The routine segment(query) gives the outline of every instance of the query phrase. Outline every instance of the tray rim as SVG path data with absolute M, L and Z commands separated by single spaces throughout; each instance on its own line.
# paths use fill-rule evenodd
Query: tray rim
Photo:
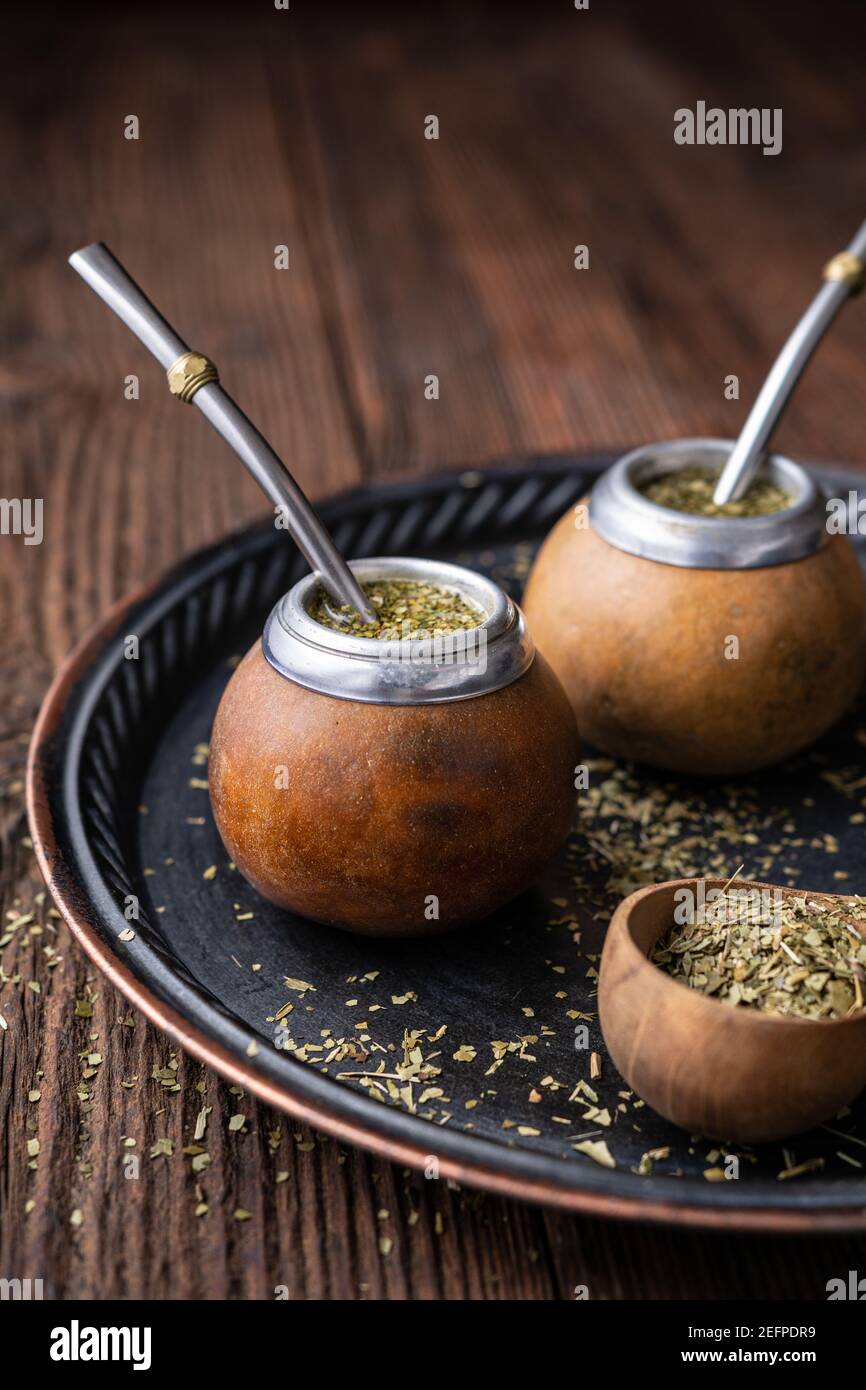
M 26 788 L 28 816 L 35 854 L 47 887 L 79 946 L 123 995 L 189 1053 L 276 1108 L 344 1142 L 406 1166 L 424 1170 L 433 1144 L 423 1142 L 431 1123 L 378 1105 L 295 1061 L 302 1091 L 311 1077 L 346 1094 L 338 1106 L 288 1088 L 189 1019 L 136 974 L 90 919 L 99 915 L 85 885 L 61 854 L 56 829 L 58 814 L 48 787 L 55 735 L 95 676 L 109 643 L 131 610 L 200 583 L 211 566 L 229 565 L 232 554 L 263 542 L 274 533 L 269 521 L 238 529 L 196 551 L 118 600 L 87 631 L 61 665 L 44 698 L 30 743 Z M 748 1232 L 817 1234 L 866 1230 L 866 1193 L 861 1204 L 846 1195 L 809 1210 L 806 1189 L 796 1205 L 733 1201 L 721 1205 L 718 1192 L 699 1202 L 672 1178 L 642 1179 L 631 1176 L 634 1192 L 613 1192 L 597 1185 L 601 1175 L 581 1166 L 586 1185 L 560 1184 L 552 1174 L 532 1173 L 532 1167 L 566 1166 L 566 1161 L 529 1150 L 512 1149 L 485 1138 L 435 1127 L 440 1177 L 508 1197 L 595 1216 Z M 323 516 L 332 523 L 339 513 L 373 497 L 391 500 L 454 486 L 466 473 L 481 474 L 482 481 L 574 472 L 581 467 L 596 467 L 608 457 L 595 454 L 551 456 L 497 466 L 462 468 L 349 489 L 321 505 Z M 349 1095 L 370 1111 L 371 1125 L 350 1114 Z M 441 1140 L 471 1149 L 471 1158 L 444 1153 Z M 660 1183 L 672 1184 L 670 1198 L 647 1190 Z M 58 763 L 67 773 L 68 749 L 65 745 Z

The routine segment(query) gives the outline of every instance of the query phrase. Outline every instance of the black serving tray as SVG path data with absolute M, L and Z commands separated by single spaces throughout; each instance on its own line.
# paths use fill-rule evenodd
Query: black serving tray
M 184 562 L 152 589 L 119 604 L 70 658 L 45 701 L 30 756 L 29 793 L 33 838 L 51 891 L 81 944 L 121 989 L 184 1047 L 272 1103 L 334 1135 L 405 1163 L 491 1190 L 597 1213 L 758 1229 L 866 1228 L 866 1174 L 838 1154 L 866 1164 L 866 1107 L 862 1102 L 832 1125 L 790 1142 L 741 1151 L 737 1181 L 708 1182 L 720 1146 L 682 1132 L 628 1096 L 604 1049 L 597 1023 L 595 968 L 617 892 L 610 887 L 618 869 L 598 851 L 594 815 L 622 822 L 622 812 L 584 807 L 571 842 L 536 889 L 473 930 L 421 942 L 376 942 L 292 917 L 264 902 L 229 865 L 210 812 L 201 751 L 234 661 L 254 641 L 272 604 L 306 569 L 286 534 L 267 524 L 242 532 Z M 760 858 L 784 841 L 777 877 L 815 890 L 852 891 L 866 879 L 864 827 L 849 819 L 861 806 L 866 749 L 857 735 L 864 714 L 856 710 L 816 748 L 778 769 L 726 785 L 603 764 L 591 777 L 625 777 L 635 805 L 679 805 L 683 839 L 707 833 L 714 810 L 728 808 L 735 828 L 720 848 L 731 871 L 744 859 L 746 878 L 765 878 Z M 475 567 L 497 578 L 517 598 L 536 546 L 561 513 L 580 498 L 607 459 L 546 459 L 353 491 L 324 504 L 322 512 L 344 554 L 432 554 Z M 421 1051 L 442 1074 L 412 1088 L 412 1102 L 387 1090 L 407 1030 L 421 1030 Z M 602 1079 L 591 1083 L 611 1126 L 583 1120 L 584 1106 L 568 1099 L 577 1080 L 589 1078 L 589 1051 L 576 1049 L 576 1029 L 584 1020 L 603 1063 Z M 585 1136 L 606 1140 L 617 1167 L 603 1167 L 572 1147 Z M 367 1036 L 368 1058 L 325 1061 L 337 1040 Z M 646 819 L 626 817 L 615 833 L 633 848 L 646 832 Z M 818 1158 L 824 1165 L 790 1181 L 777 1178 L 782 1168 Z M 643 1153 L 667 1149 L 648 1176 L 637 1172 Z M 857 479 L 824 472 L 824 481 L 847 492 Z M 138 635 L 139 660 L 125 660 L 123 638 Z M 129 894 L 141 903 L 138 923 L 123 917 Z M 515 1044 L 497 1067 L 494 1043 Z M 281 1029 L 275 1017 L 288 1001 L 294 1006 Z M 654 871 L 650 852 L 643 881 L 668 876 Z M 683 861 L 682 872 L 702 872 L 711 866 Z M 453 1059 L 462 1046 L 476 1051 L 469 1062 Z M 286 977 L 314 986 L 303 992 L 285 985 Z M 383 1064 L 385 1080 L 360 1076 Z

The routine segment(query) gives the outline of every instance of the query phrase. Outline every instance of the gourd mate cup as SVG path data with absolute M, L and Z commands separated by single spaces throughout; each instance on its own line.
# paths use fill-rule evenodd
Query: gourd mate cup
M 317 584 L 313 575 L 302 580 L 275 606 L 264 631 L 232 676 L 219 706 L 212 731 L 209 778 L 213 810 L 224 844 L 246 878 L 268 899 L 306 917 L 357 932 L 386 936 L 423 936 L 466 924 L 491 912 L 530 885 L 567 835 L 575 805 L 574 772 L 579 748 L 574 718 L 559 681 L 532 645 L 520 611 L 494 583 L 458 566 L 419 560 L 385 558 L 351 562 L 360 583 L 378 579 L 420 579 L 449 586 L 482 611 L 481 627 L 449 636 L 473 647 L 466 659 L 431 661 L 428 644 L 416 640 L 393 643 L 339 633 L 314 622 L 306 608 Z
M 391 558 L 346 562 L 289 470 L 220 384 L 216 366 L 202 353 L 191 352 L 103 243 L 74 252 L 70 263 L 166 369 L 169 389 L 183 402 L 196 405 L 286 517 L 287 528 L 313 570 L 276 604 L 263 633 L 233 675 L 218 708 L 212 735 L 209 782 L 215 819 L 226 847 L 241 871 L 265 897 L 284 907 L 326 923 L 369 934 L 408 936 L 444 931 L 486 915 L 529 886 L 568 833 L 576 799 L 577 729 L 566 696 L 546 662 L 536 654 L 520 611 L 494 583 L 464 568 L 420 560 Z M 370 622 L 377 618 L 362 583 L 381 578 L 425 580 L 452 588 L 479 609 L 479 628 L 436 641 L 382 642 L 336 632 L 312 619 L 307 607 L 318 585 Z
M 765 461 L 765 475 L 791 496 L 789 507 L 766 516 L 697 517 L 650 502 L 639 489 L 652 478 L 696 464 L 718 472 L 732 451 L 732 441 L 689 439 L 646 446 L 625 456 L 599 479 L 586 506 L 562 517 L 543 544 L 530 576 L 523 606 L 535 640 L 565 686 L 583 737 L 607 752 L 679 772 L 730 775 L 770 765 L 807 746 L 833 724 L 853 700 L 866 670 L 866 592 L 857 559 L 845 535 L 827 535 L 824 499 L 804 468 L 776 454 Z
M 825 264 L 820 288 L 784 344 L 735 443 L 707 438 L 651 445 L 628 454 L 602 476 L 591 495 L 588 526 L 580 529 L 571 515 L 562 518 L 542 548 L 529 580 L 524 606 L 540 647 L 564 682 L 583 734 L 604 750 L 676 771 L 727 775 L 767 766 L 808 745 L 834 722 L 853 698 L 866 669 L 866 599 L 860 570 L 845 537 L 826 535 L 822 499 L 803 468 L 765 449 L 808 360 L 843 305 L 866 284 L 866 222 L 846 247 Z M 759 466 L 792 498 L 786 509 L 764 516 L 695 516 L 662 507 L 641 495 L 640 486 L 654 477 L 695 464 L 718 473 L 713 500 L 719 504 L 742 496 Z
M 831 1020 L 789 1018 L 726 1004 L 677 981 L 648 959 L 654 945 L 673 923 L 678 891 L 697 888 L 698 880 L 686 879 L 645 886 L 620 903 L 608 928 L 600 966 L 599 1016 L 606 1047 L 623 1078 L 654 1110 L 691 1133 L 744 1144 L 781 1140 L 831 1119 L 866 1086 L 866 1011 Z M 741 882 L 738 887 L 802 898 L 803 890 Z M 806 894 L 811 899 L 837 904 L 846 900 L 838 895 Z M 706 890 L 724 887 L 723 879 L 707 880 Z

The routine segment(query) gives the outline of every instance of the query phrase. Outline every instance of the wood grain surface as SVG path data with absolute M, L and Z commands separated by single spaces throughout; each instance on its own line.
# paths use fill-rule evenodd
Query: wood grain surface
M 22 771 L 29 731 L 49 678 L 79 635 L 117 596 L 194 548 L 264 513 L 261 496 L 196 414 L 169 398 L 157 366 L 64 265 L 77 245 L 104 238 L 192 344 L 215 357 L 225 381 L 313 495 L 403 472 L 481 463 L 498 455 L 625 445 L 685 433 L 734 434 L 772 356 L 812 292 L 819 268 L 863 220 L 866 14 L 862 6 L 656 5 L 435 5 L 402 10 L 294 0 L 289 11 L 247 6 L 30 7 L 3 21 L 0 119 L 2 168 L 0 350 L 0 494 L 45 499 L 43 544 L 0 535 L 0 793 L 3 927 L 0 1050 L 0 1277 L 42 1277 L 52 1297 L 268 1298 L 283 1284 L 293 1298 L 568 1299 L 581 1284 L 596 1298 L 824 1297 L 825 1281 L 863 1263 L 863 1244 L 854 1240 L 784 1241 L 648 1229 L 567 1217 L 429 1183 L 291 1125 L 180 1055 L 93 974 L 42 897 L 23 818 Z M 862 303 L 841 316 L 777 436 L 792 455 L 865 464 L 866 332 Z M 784 152 L 769 158 L 753 147 L 676 147 L 672 112 L 694 102 L 783 108 Z M 204 1103 L 211 1166 L 197 1178 L 183 1152 Z M 741 401 L 725 400 L 724 377 L 739 376 Z M 152 1075 L 176 1061 L 177 1090 Z M 439 116 L 439 140 L 424 139 L 425 116 Z M 124 139 L 126 116 L 139 116 L 140 139 Z M 589 246 L 589 270 L 573 268 L 578 244 Z M 273 268 L 277 245 L 289 247 L 289 270 Z M 140 399 L 124 399 L 128 375 L 140 377 Z M 424 397 L 428 375 L 439 376 L 439 400 Z M 175 1151 L 148 1156 L 161 1138 Z

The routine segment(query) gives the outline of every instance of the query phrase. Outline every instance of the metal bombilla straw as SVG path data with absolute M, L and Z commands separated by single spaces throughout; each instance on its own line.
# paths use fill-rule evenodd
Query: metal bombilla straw
M 721 473 L 712 500 L 718 505 L 740 498 L 746 491 L 761 463 L 765 448 L 783 410 L 807 362 L 843 304 L 863 288 L 866 277 L 866 221 L 846 249 L 833 257 L 823 269 L 824 284 L 788 339 L 772 368 Z
M 335 603 L 356 609 L 366 622 L 376 622 L 376 613 L 303 491 L 268 443 L 220 385 L 216 366 L 204 355 L 190 351 L 104 244 L 98 242 L 73 253 L 68 262 L 149 350 L 166 371 L 171 392 L 187 403 L 194 403 L 246 466 L 251 475 L 275 505 L 285 508 L 288 532 Z

